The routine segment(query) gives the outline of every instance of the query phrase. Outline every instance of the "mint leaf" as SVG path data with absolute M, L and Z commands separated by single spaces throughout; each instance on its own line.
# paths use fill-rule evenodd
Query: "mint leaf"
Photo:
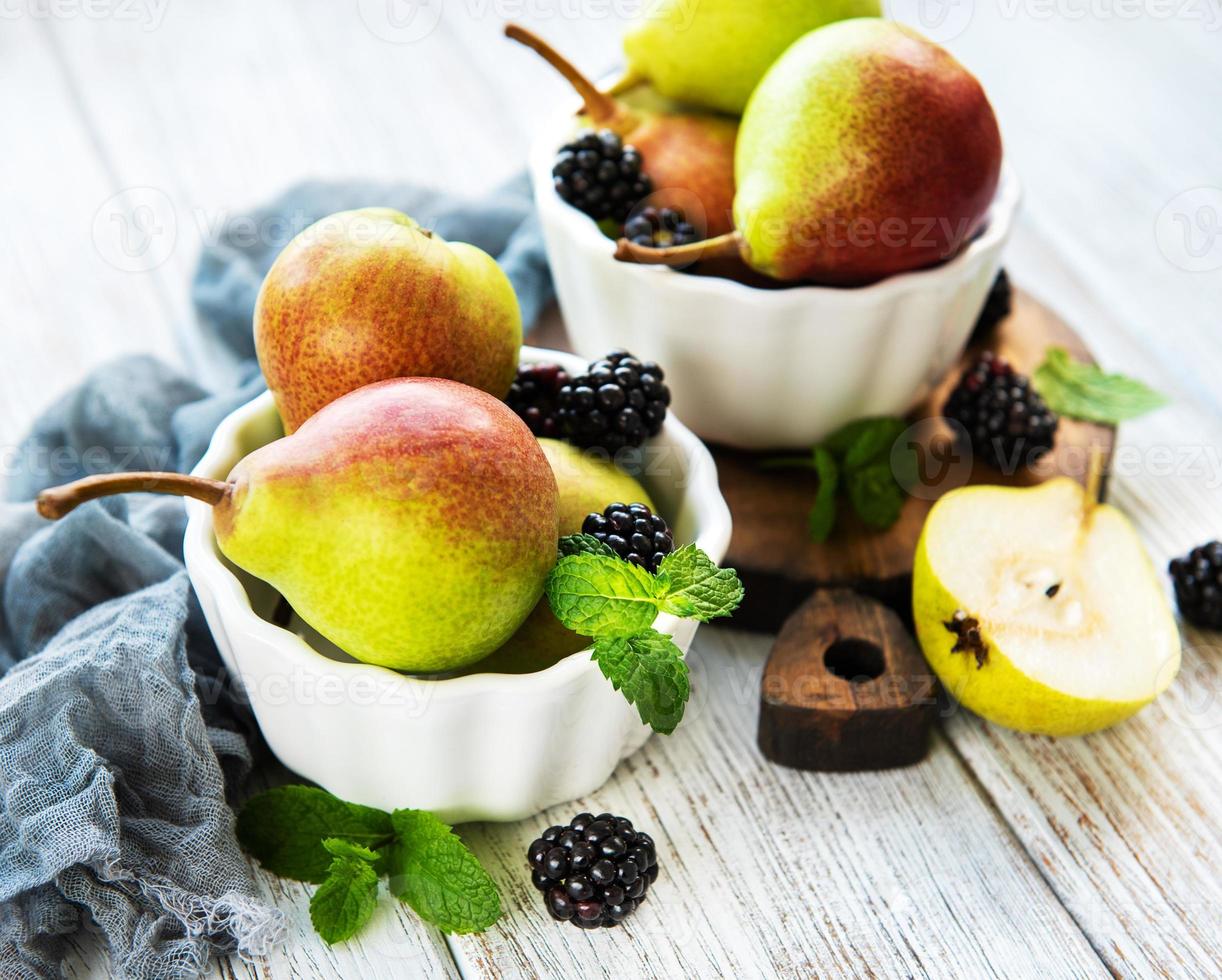
M 330 945 L 349 939 L 369 921 L 377 904 L 378 875 L 373 865 L 376 855 L 370 849 L 339 839 L 328 839 L 323 845 L 334 857 L 329 866 L 326 878 L 312 897 L 309 908 L 311 920 L 317 933 Z
M 327 838 L 322 843 L 324 849 L 335 858 L 346 858 L 364 861 L 374 864 L 379 860 L 379 855 L 375 850 L 342 838 Z
M 393 832 L 389 814 L 372 808 L 347 803 L 316 787 L 293 785 L 268 790 L 249 799 L 237 819 L 236 832 L 241 845 L 268 870 L 283 877 L 320 884 L 328 875 L 332 857 L 322 842 L 330 838 L 343 838 L 375 849 L 390 839 Z
M 843 459 L 857 442 L 865 437 L 868 432 L 873 428 L 875 419 L 871 418 L 864 418 L 849 423 L 837 430 L 825 439 L 820 445 L 839 459 Z
M 661 734 L 671 734 L 681 720 L 690 692 L 688 669 L 681 652 L 670 637 L 648 628 L 637 636 L 596 639 L 592 657 L 616 690 L 620 690 L 628 701 L 636 706 L 642 721 Z
M 423 919 L 450 933 L 467 933 L 487 929 L 501 916 L 501 903 L 495 884 L 474 855 L 444 822 L 427 812 L 414 810 L 397 810 L 390 816 L 398 839 L 385 852 L 391 892 L 405 902 Z
M 905 499 L 905 493 L 897 482 L 889 459 L 851 472 L 847 476 L 847 489 L 850 502 L 854 510 L 865 524 L 879 530 L 891 527 L 899 518 Z
M 559 538 L 558 549 L 561 557 L 583 554 L 605 555 L 611 557 L 616 557 L 616 553 L 609 546 L 592 535 L 584 534 L 575 534 Z
M 1107 374 L 1096 365 L 1075 361 L 1064 348 L 1055 347 L 1048 350 L 1045 361 L 1035 372 L 1032 378 L 1034 386 L 1053 411 L 1072 418 L 1111 425 L 1140 416 L 1167 404 L 1166 398 L 1138 380 L 1119 374 Z
M 647 571 L 620 559 L 591 554 L 578 554 L 561 558 L 547 579 L 546 592 L 553 612 L 563 625 L 581 635 L 593 637 L 627 637 L 647 629 L 657 616 L 654 579 Z
M 813 463 L 819 482 L 814 503 L 808 517 L 808 527 L 811 538 L 818 542 L 825 542 L 829 537 L 834 526 L 836 517 L 836 497 L 839 485 L 839 467 L 832 453 L 820 445 L 813 450 Z
M 889 458 L 893 446 L 908 426 L 901 418 L 882 417 L 863 420 L 854 424 L 856 430 L 854 438 L 843 454 L 843 465 L 846 470 L 853 470 Z
M 660 596 L 662 611 L 707 622 L 712 619 L 731 615 L 743 599 L 744 589 L 734 569 L 721 569 L 701 550 L 690 543 L 667 555 L 660 564 L 658 580 L 664 588 Z

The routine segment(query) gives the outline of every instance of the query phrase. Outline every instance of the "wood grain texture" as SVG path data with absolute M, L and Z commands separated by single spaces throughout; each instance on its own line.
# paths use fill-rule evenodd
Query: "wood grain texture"
M 510 917 L 484 937 L 446 940 L 387 902 L 368 934 L 330 951 L 308 931 L 307 889 L 258 874 L 259 886 L 291 917 L 291 939 L 266 962 L 219 962 L 213 976 L 286 980 L 291 977 L 655 975 L 1103 976 L 1215 976 L 1222 972 L 1219 814 L 1222 810 L 1222 639 L 1188 630 L 1183 671 L 1169 693 L 1131 722 L 1091 738 L 1056 741 L 1007 733 L 962 712 L 949 719 L 926 761 L 908 771 L 840 776 L 793 773 L 765 764 L 754 746 L 755 701 L 768 639 L 706 629 L 695 642 L 696 701 L 689 724 L 630 759 L 590 804 L 623 811 L 659 831 L 668 867 L 631 933 L 634 939 L 558 928 L 543 916 L 526 881 L 523 852 L 534 832 L 575 805 L 518 825 L 463 828 L 505 891 Z M 369 29 L 357 3 L 215 0 L 207 4 L 169 3 L 156 27 L 117 17 L 6 17 L 0 37 L 0 109 L 11 137 L 0 160 L 0 296 L 0 440 L 10 445 L 40 408 L 101 361 L 122 351 L 148 350 L 173 361 L 191 340 L 187 283 L 198 247 L 218 220 L 311 176 L 420 180 L 466 194 L 490 189 L 520 168 L 537 115 L 568 93 L 545 67 L 507 49 L 496 4 L 445 4 L 438 28 L 417 44 L 392 44 Z M 1042 13 L 1029 4 L 953 4 L 968 22 L 947 44 L 986 83 L 1027 197 L 1006 262 L 1013 275 L 1077 327 L 1105 367 L 1140 375 L 1176 397 L 1174 407 L 1123 427 L 1109 498 L 1133 517 L 1156 562 L 1222 533 L 1222 349 L 1216 328 L 1222 268 L 1191 272 L 1166 258 L 1156 233 L 1170 204 L 1194 187 L 1218 186 L 1222 155 L 1215 119 L 1218 33 L 1185 13 L 1167 17 Z M 168 197 L 179 227 L 172 252 L 156 269 L 126 273 L 105 261 L 93 239 L 93 220 L 110 197 L 127 187 L 151 187 Z M 568 16 L 545 2 L 527 19 L 595 74 L 617 58 L 619 26 L 603 7 Z M 108 977 L 106 960 L 85 944 L 67 965 L 70 976 Z
M 853 591 L 819 589 L 786 620 L 769 654 L 761 681 L 758 743 L 762 754 L 772 762 L 810 771 L 866 771 L 911 765 L 925 756 L 937 700 L 937 682 L 914 640 L 894 611 Z
M 699 633 L 693 658 L 693 702 L 680 732 L 670 738 L 653 737 L 598 793 L 516 825 L 478 825 L 463 830 L 500 884 L 509 889 L 509 917 L 485 935 L 451 940 L 463 973 L 474 976 L 697 977 L 924 976 L 1103 976 L 1099 960 L 1058 903 L 1049 901 L 1042 877 L 1017 851 L 1010 833 L 939 738 L 926 761 L 909 769 L 867 774 L 815 774 L 775 767 L 761 757 L 754 740 L 760 673 L 771 640 L 729 630 Z M 657 840 L 662 874 L 638 913 L 615 935 L 583 933 L 548 919 L 526 875 L 525 849 L 537 832 L 583 809 L 629 815 Z

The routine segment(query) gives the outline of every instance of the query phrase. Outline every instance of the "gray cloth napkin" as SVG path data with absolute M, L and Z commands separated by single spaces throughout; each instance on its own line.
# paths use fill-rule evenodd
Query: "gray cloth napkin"
M 49 410 L 15 454 L 0 520 L 0 979 L 58 977 L 69 943 L 78 932 L 98 931 L 110 951 L 113 974 L 133 978 L 184 978 L 199 975 L 217 950 L 255 957 L 267 951 L 282 935 L 281 915 L 259 897 L 233 834 L 233 815 L 226 801 L 251 770 L 259 741 L 248 711 L 230 685 L 185 573 L 181 551 L 186 512 L 179 500 L 142 495 L 91 502 L 54 525 L 39 519 L 29 501 L 39 490 L 94 472 L 171 468 L 188 472 L 202 455 L 219 420 L 262 390 L 250 334 L 254 300 L 264 273 L 293 233 L 332 211 L 369 205 L 400 208 L 447 238 L 475 243 L 497 257 L 513 282 L 528 326 L 552 297 L 545 255 L 524 178 L 482 201 L 468 202 L 407 185 L 312 183 L 296 188 L 266 208 L 234 219 L 202 256 L 192 289 L 202 326 L 237 367 L 228 389 L 211 393 L 149 357 L 127 358 L 102 368 Z

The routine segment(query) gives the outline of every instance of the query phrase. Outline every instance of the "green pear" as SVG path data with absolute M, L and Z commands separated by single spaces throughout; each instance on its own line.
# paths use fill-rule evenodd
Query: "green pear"
M 735 115 L 741 114 L 752 92 L 771 65 L 799 37 L 826 24 L 850 18 L 882 16 L 880 0 L 771 0 L 765 3 L 740 0 L 665 0 L 643 6 L 640 16 L 624 36 L 623 44 L 630 75 L 647 79 L 658 92 L 673 99 Z
M 946 261 L 977 233 L 986 217 L 999 181 L 1003 149 L 997 121 L 980 83 L 945 50 L 910 29 L 890 21 L 869 18 L 838 22 L 804 35 L 773 64 L 752 95 L 742 118 L 735 158 L 734 233 L 679 247 L 651 249 L 621 239 L 616 258 L 644 263 L 673 265 L 737 254 L 754 270 L 779 281 L 854 286 Z
M 110 493 L 143 490 L 191 495 L 212 504 L 217 544 L 226 559 L 277 588 L 304 621 L 347 653 L 364 662 L 414 672 L 448 671 L 483 658 L 507 640 L 534 609 L 556 557 L 556 483 L 547 458 L 523 422 L 503 403 L 482 391 L 447 380 L 404 378 L 365 386 L 325 406 L 291 435 L 264 446 L 237 463 L 225 482 L 172 474 L 123 474 L 94 477 L 43 493 L 37 502 L 44 516 L 59 517 L 83 501 Z
M 329 215 L 298 234 L 278 256 L 262 284 L 255 308 L 254 333 L 259 363 L 289 434 L 326 404 L 366 384 L 388 378 L 409 376 L 449 378 L 503 398 L 515 376 L 522 337 L 520 311 L 511 283 L 492 257 L 470 244 L 448 242 L 400 212 L 386 208 L 368 208 Z
M 655 505 L 639 481 L 605 457 L 556 439 L 539 439 L 539 444 L 551 467 L 558 487 L 558 537 L 579 533 L 586 517 L 592 512 L 601 512 L 612 502 L 641 503 L 656 511 Z
M 914 567 L 914 617 L 918 637 L 926 658 L 949 692 L 965 706 L 993 722 L 1022 731 L 1054 735 L 1077 735 L 1103 729 L 1132 715 L 1166 689 L 1180 668 L 1180 641 L 1176 623 L 1161 582 L 1128 519 L 1113 507 L 1096 503 L 1078 482 L 1061 477 L 1032 488 L 972 486 L 947 493 L 931 510 L 918 545 Z
M 656 507 L 642 485 L 633 477 L 609 461 L 565 442 L 540 438 L 539 443 L 551 466 L 558 488 L 558 537 L 579 533 L 586 516 L 593 512 L 600 512 L 611 502 L 642 503 L 656 511 Z M 514 674 L 543 670 L 589 645 L 589 639 L 567 629 L 556 619 L 544 596 L 526 621 L 503 646 L 484 660 L 470 668 L 469 672 L 507 673 Z

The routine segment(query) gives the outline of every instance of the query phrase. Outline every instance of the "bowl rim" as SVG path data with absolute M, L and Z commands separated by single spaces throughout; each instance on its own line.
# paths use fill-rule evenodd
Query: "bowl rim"
M 1022 197 L 1021 185 L 1008 157 L 1003 157 L 997 188 L 982 229 L 951 260 L 929 267 L 900 273 L 861 287 L 840 287 L 814 284 L 796 285 L 778 289 L 762 289 L 719 276 L 681 275 L 666 267 L 620 262 L 626 276 L 662 276 L 670 278 L 654 282 L 685 294 L 737 300 L 750 299 L 751 303 L 775 307 L 786 307 L 815 299 L 822 305 L 838 304 L 846 308 L 870 307 L 898 294 L 934 285 L 937 280 L 958 278 L 960 271 L 996 251 L 1009 237 Z M 563 227 L 570 240 L 588 251 L 604 252 L 611 262 L 615 246 L 586 215 L 563 202 L 552 190 L 551 160 L 582 105 L 578 99 L 565 102 L 566 107 L 547 117 L 531 144 L 529 163 L 536 206 L 541 214 Z M 614 73 L 598 81 L 601 88 L 614 87 L 622 73 Z M 755 329 L 767 329 L 767 317 L 760 317 L 754 324 Z
M 187 563 L 193 586 L 199 591 L 198 576 L 207 579 L 202 588 L 210 592 L 219 609 L 223 608 L 226 631 L 237 626 L 243 634 L 257 636 L 284 658 L 289 667 L 306 671 L 330 670 L 351 679 L 366 678 L 381 691 L 410 698 L 414 691 L 431 698 L 442 697 L 454 700 L 508 692 L 520 695 L 555 691 L 577 682 L 594 667 L 589 657 L 591 646 L 576 651 L 544 670 L 521 674 L 479 672 L 453 677 L 416 677 L 376 665 L 332 659 L 317 651 L 295 632 L 272 623 L 255 613 L 246 590 L 236 575 L 220 560 L 213 531 L 212 508 L 204 502 L 188 499 L 185 549 L 196 561 Z M 684 499 L 694 505 L 698 534 L 694 542 L 719 563 L 728 547 L 731 528 L 730 510 L 720 491 L 714 459 L 701 440 L 669 412 L 662 430 L 690 460 Z M 267 391 L 231 412 L 216 429 L 204 456 L 192 471 L 193 475 L 224 479 L 237 452 L 238 433 L 251 420 L 274 409 L 273 395 Z M 570 371 L 582 371 L 587 363 L 582 357 L 559 350 L 522 346 L 520 361 L 526 363 L 557 361 Z M 662 632 L 675 634 L 683 620 L 662 612 L 652 626 Z

